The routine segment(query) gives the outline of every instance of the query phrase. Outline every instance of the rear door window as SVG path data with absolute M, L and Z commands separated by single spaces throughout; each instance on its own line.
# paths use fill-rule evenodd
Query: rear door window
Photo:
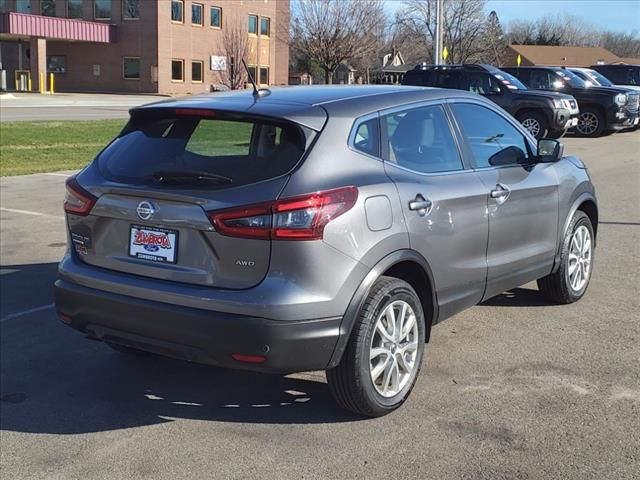
M 396 113 L 385 115 L 381 120 L 384 137 L 388 139 L 386 160 L 401 167 L 420 173 L 433 173 L 455 171 L 463 169 L 462 161 L 448 121 L 443 110 L 440 106 L 426 106 Z
M 455 71 L 434 71 L 435 78 L 434 87 L 456 89 L 460 88 L 459 76 L 460 78 L 459 72 Z
M 168 112 L 140 112 L 134 115 L 122 134 L 113 141 L 99 156 L 98 165 L 105 178 L 116 182 L 133 184 L 170 183 L 174 186 L 180 184 L 205 183 L 212 187 L 243 185 L 278 177 L 287 173 L 299 162 L 305 151 L 307 139 L 313 132 L 294 124 L 277 120 L 225 118 L 224 114 L 209 113 L 216 118 L 187 114 L 176 115 Z
M 379 157 L 379 145 L 378 122 L 377 118 L 372 119 L 368 120 L 361 123 L 357 126 L 353 137 L 352 144 L 355 149 L 372 156 Z

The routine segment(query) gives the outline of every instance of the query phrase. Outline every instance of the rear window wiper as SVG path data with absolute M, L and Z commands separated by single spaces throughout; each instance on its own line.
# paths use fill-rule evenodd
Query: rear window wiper
M 154 173 L 152 176 L 155 182 L 160 183 L 201 183 L 224 184 L 234 183 L 232 179 L 224 176 L 206 172 L 190 171 L 160 171 Z

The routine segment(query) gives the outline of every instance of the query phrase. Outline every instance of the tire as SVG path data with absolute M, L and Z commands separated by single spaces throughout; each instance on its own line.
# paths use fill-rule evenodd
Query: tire
M 595 240 L 593 226 L 588 216 L 584 212 L 577 210 L 572 219 L 562 244 L 562 248 L 560 256 L 560 266 L 556 272 L 537 280 L 539 290 L 546 299 L 559 304 L 567 304 L 575 302 L 584 296 L 589 284 L 593 270 L 593 266 L 595 247 Z M 588 234 L 589 258 L 588 262 L 575 260 L 577 252 L 576 248 L 580 242 L 579 237 L 586 232 Z M 574 282 L 580 274 L 586 277 L 583 282 Z M 575 266 L 572 270 L 570 265 L 574 264 Z M 577 257 L 580 258 L 580 253 Z
M 554 139 L 558 139 L 560 138 L 565 134 L 565 130 L 549 130 L 547 134 L 547 138 Z
M 536 139 L 545 138 L 549 130 L 548 122 L 545 116 L 539 112 L 531 110 L 528 110 L 517 115 L 517 119 Z
M 341 407 L 356 414 L 371 417 L 377 417 L 385 415 L 400 407 L 408 397 L 418 377 L 425 349 L 425 326 L 424 315 L 419 297 L 411 286 L 405 281 L 389 277 L 381 277 L 374 284 L 358 314 L 347 346 L 339 365 L 327 371 L 327 380 L 332 396 Z M 386 323 L 390 316 L 389 309 L 393 310 L 398 323 L 402 323 L 402 309 L 407 307 L 405 321 L 412 325 L 405 336 L 394 336 L 393 331 L 398 331 L 395 325 L 391 334 L 393 342 L 387 340 L 382 333 L 383 328 L 389 335 L 391 324 Z M 414 324 L 410 320 L 410 310 L 413 310 Z M 371 359 L 370 356 L 375 350 L 380 353 Z M 404 353 L 398 350 L 407 348 Z
M 105 343 L 112 349 L 120 353 L 135 356 L 145 356 L 152 355 L 151 353 L 131 347 L 126 346 L 119 344 L 106 341 Z
M 586 107 L 581 110 L 578 119 L 578 124 L 575 128 L 576 133 L 581 136 L 594 138 L 602 135 L 605 129 L 605 121 L 603 113 L 599 109 L 592 107 Z

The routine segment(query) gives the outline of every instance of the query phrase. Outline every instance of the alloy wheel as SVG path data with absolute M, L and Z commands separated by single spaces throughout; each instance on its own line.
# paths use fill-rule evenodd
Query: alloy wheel
M 591 135 L 597 130 L 599 126 L 599 122 L 598 118 L 594 113 L 590 112 L 585 112 L 580 114 L 577 127 L 578 132 L 583 135 Z
M 541 130 L 541 126 L 539 122 L 534 118 L 526 118 L 522 123 L 522 124 L 536 139 L 539 134 Z
M 388 305 L 377 318 L 371 340 L 369 360 L 370 364 L 370 377 L 377 392 L 384 397 L 389 398 L 399 394 L 410 380 L 413 372 L 416 368 L 419 336 L 416 316 L 410 305 L 404 301 L 394 301 Z
M 591 270 L 592 247 L 591 234 L 586 226 L 582 225 L 573 233 L 570 243 L 568 259 L 568 265 L 567 272 L 568 282 L 574 292 L 580 292 L 584 287 L 588 281 Z

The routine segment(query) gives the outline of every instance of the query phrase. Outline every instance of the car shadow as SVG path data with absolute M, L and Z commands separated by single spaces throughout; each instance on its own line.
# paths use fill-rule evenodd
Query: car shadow
M 115 352 L 103 343 L 86 339 L 79 333 L 62 324 L 56 317 L 53 307 L 41 311 L 2 318 L 0 325 L 0 430 L 32 433 L 75 434 L 113 430 L 168 422 L 181 418 L 208 421 L 277 424 L 301 424 L 357 421 L 362 419 L 340 409 L 331 398 L 323 372 L 290 375 L 278 375 L 229 370 L 194 364 L 153 355 L 135 356 Z M 30 266 L 31 272 L 47 276 L 49 289 L 56 272 L 48 265 Z M 5 282 L 6 289 L 1 290 L 2 300 L 11 296 L 14 289 L 10 282 Z M 20 271 L 20 267 L 6 267 Z
M 498 295 L 480 304 L 481 306 L 502 307 L 527 307 L 548 306 L 552 305 L 540 294 L 539 290 L 524 288 L 516 288 Z

